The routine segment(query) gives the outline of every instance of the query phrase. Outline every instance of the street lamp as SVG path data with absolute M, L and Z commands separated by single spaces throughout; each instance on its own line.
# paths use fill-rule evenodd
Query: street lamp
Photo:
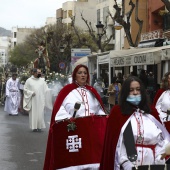
M 97 30 L 97 34 L 99 38 L 98 43 L 99 48 L 99 52 L 101 52 L 101 38 L 103 34 L 103 29 L 104 25 L 100 22 L 102 21 L 98 21 L 98 24 L 96 26 Z
M 121 33 L 122 25 L 121 25 L 115 21 L 115 22 L 114 26 L 115 30 L 120 30 L 120 51 L 122 49 L 121 38 L 122 40 Z

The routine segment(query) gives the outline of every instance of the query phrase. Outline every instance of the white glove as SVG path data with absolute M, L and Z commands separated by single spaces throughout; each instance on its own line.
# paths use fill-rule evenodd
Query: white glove
M 131 169 L 135 166 L 129 161 L 128 161 L 124 163 L 123 162 L 122 166 L 124 170 L 133 170 Z

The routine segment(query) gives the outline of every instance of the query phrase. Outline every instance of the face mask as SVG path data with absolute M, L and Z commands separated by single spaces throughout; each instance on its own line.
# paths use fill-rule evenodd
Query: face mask
M 41 74 L 39 74 L 38 73 L 37 78 L 40 78 L 41 76 Z
M 134 105 L 138 105 L 140 103 L 141 99 L 141 95 L 129 95 L 126 100 L 127 101 Z

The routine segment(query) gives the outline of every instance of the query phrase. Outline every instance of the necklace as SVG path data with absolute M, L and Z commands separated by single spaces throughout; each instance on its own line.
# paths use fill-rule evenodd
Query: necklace
M 137 136 L 136 143 L 140 144 L 143 143 L 144 137 L 144 131 L 143 124 L 142 115 L 140 111 L 139 110 L 139 114 L 136 114 L 136 111 L 134 115 L 137 123 Z
M 81 89 L 76 89 L 80 95 L 82 99 L 82 103 L 84 104 L 85 108 L 85 116 L 86 116 L 90 115 L 89 110 L 89 106 L 86 92 L 86 89 L 79 87 Z

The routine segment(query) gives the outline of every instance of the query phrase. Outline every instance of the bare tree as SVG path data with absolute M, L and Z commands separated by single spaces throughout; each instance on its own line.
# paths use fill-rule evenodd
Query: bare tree
M 170 12 L 170 1 L 168 0 L 161 0 L 165 5 L 167 10 Z
M 115 8 L 116 12 L 114 16 L 114 17 L 109 13 L 114 23 L 116 21 L 118 23 L 123 26 L 124 30 L 126 34 L 129 45 L 133 47 L 137 47 L 138 45 L 139 40 L 141 33 L 143 25 L 143 21 L 138 18 L 138 8 L 139 2 L 140 1 L 136 0 L 136 5 L 134 4 L 132 0 L 129 1 L 129 5 L 131 6 L 130 12 L 129 10 L 127 17 L 127 21 L 125 21 L 125 0 L 122 0 L 122 8 L 119 7 L 117 3 L 117 0 L 115 0 L 115 5 L 113 7 Z M 138 32 L 136 38 L 134 42 L 133 43 L 131 32 L 131 26 L 130 21 L 132 14 L 134 10 L 135 8 L 135 20 L 139 26 Z
M 100 48 L 101 52 L 104 52 L 106 47 L 109 43 L 113 37 L 113 34 L 109 36 L 111 37 L 108 38 L 106 32 L 106 31 L 108 27 L 107 22 L 107 18 L 105 24 L 103 28 L 103 33 L 99 36 L 101 37 L 97 37 L 97 35 L 94 30 L 92 26 L 92 23 L 87 20 L 84 18 L 82 13 L 81 12 L 81 17 L 82 19 L 85 23 L 88 29 L 88 32 L 90 36 L 91 36 L 93 41 L 98 47 L 99 50 Z M 72 22 L 72 26 L 78 38 L 80 44 L 87 46 L 89 48 L 91 48 L 91 45 L 87 42 L 82 40 L 84 39 L 81 39 L 77 28 L 75 25 L 75 16 L 72 16 L 71 18 Z M 102 37 L 105 37 L 105 40 L 101 42 Z

